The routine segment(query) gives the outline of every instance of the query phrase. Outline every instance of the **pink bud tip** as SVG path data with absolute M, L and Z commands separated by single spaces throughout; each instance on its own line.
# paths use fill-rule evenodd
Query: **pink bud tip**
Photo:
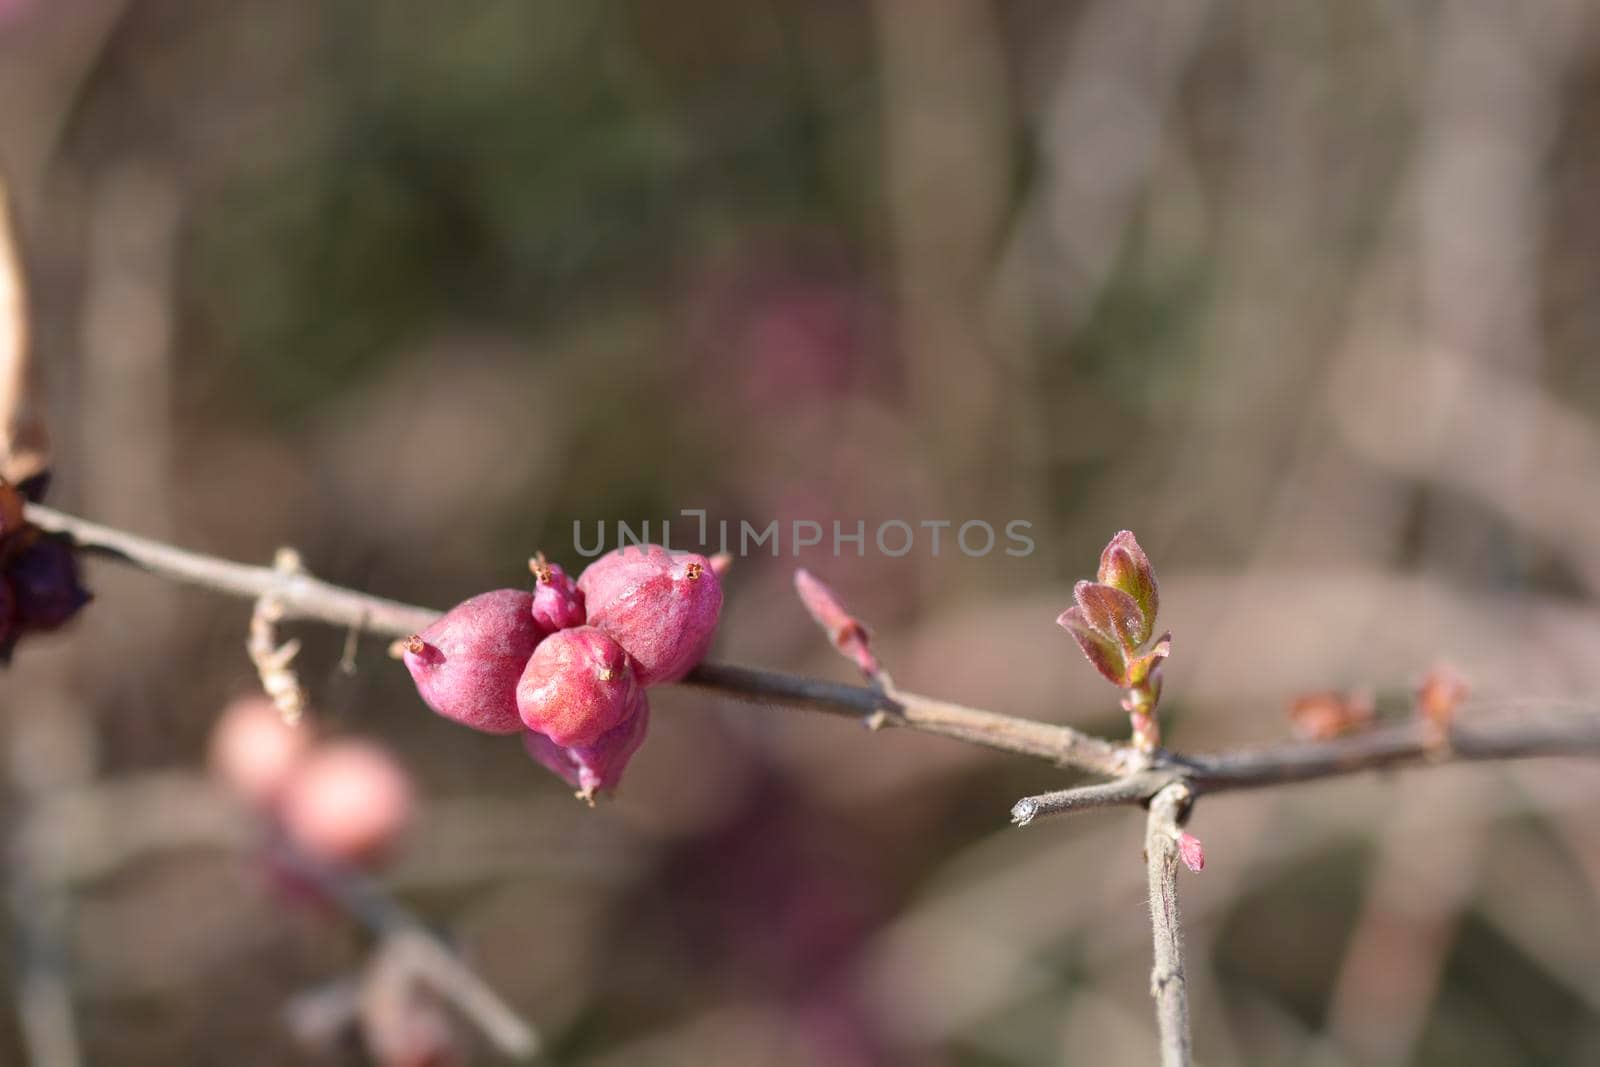
M 881 666 L 869 646 L 868 632 L 863 624 L 848 611 L 832 589 L 802 568 L 795 571 L 795 585 L 797 593 L 808 612 L 829 637 L 835 648 L 852 661 L 868 678 L 875 678 L 881 674 Z
M 1193 835 L 1187 832 L 1180 832 L 1177 838 L 1177 844 L 1180 857 L 1185 865 L 1190 871 L 1198 873 L 1204 869 L 1205 863 L 1204 851 L 1201 841 Z
M 1418 687 L 1415 697 L 1417 709 L 1425 720 L 1438 729 L 1445 730 L 1451 725 L 1457 708 L 1468 696 L 1467 685 L 1457 671 L 1448 663 L 1438 663 L 1429 670 Z

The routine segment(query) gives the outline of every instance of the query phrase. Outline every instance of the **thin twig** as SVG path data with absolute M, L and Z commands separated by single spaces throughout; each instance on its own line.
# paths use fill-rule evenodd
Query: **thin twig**
M 1494 711 L 1489 705 L 1463 704 L 1458 715 L 1475 721 L 1455 721 L 1449 728 L 1446 745 L 1440 746 L 1437 730 L 1422 720 L 1407 721 L 1324 742 L 1296 742 L 1216 754 L 1181 756 L 1168 754 L 1156 764 L 1176 769 L 1197 794 L 1275 786 L 1404 765 L 1548 757 L 1600 755 L 1600 716 L 1593 707 L 1578 707 L 1561 714 Z
M 28 505 L 26 519 L 44 529 L 66 533 L 84 550 L 128 563 L 161 577 L 254 601 L 269 593 L 278 597 L 283 606 L 285 620 L 308 619 L 340 626 L 364 626 L 368 632 L 400 637 L 423 630 L 440 615 L 437 611 L 375 597 L 336 586 L 308 574 L 282 575 L 270 567 L 243 564 L 201 554 L 82 519 L 39 505 Z
M 530 1059 L 540 1051 L 540 1040 L 535 1030 L 421 921 L 378 884 L 354 869 L 332 866 L 281 843 L 274 851 L 275 859 L 297 875 L 308 880 L 376 936 L 387 941 L 403 941 L 436 992 L 455 1003 L 462 1013 L 474 1022 L 502 1053 L 520 1061 Z
M 1115 777 L 1137 768 L 1139 757 L 1129 749 L 1069 728 L 972 708 L 902 691 L 887 693 L 873 688 L 802 677 L 773 671 L 720 664 L 702 664 L 683 681 L 688 684 L 756 703 L 797 707 L 866 720 L 873 727 L 904 727 Z
M 1401 723 L 1326 742 L 1302 742 L 1213 754 L 1181 755 L 1158 750 L 1145 766 L 1130 749 L 1065 727 L 957 705 L 901 691 L 889 696 L 872 688 L 736 666 L 703 663 L 685 683 L 763 705 L 799 707 L 930 733 L 1086 770 L 1114 778 L 1146 770 L 1170 772 L 1170 780 L 1185 780 L 1195 794 L 1273 786 L 1408 764 L 1553 756 L 1600 756 L 1600 716 L 1591 708 L 1576 709 L 1581 713 L 1537 718 L 1506 712 L 1469 722 L 1476 715 L 1498 710 L 1486 705 L 1463 705 L 1443 756 L 1421 723 Z M 307 619 L 398 638 L 426 628 L 440 612 L 344 589 L 305 574 L 285 576 L 270 568 L 237 563 L 192 552 L 31 504 L 27 518 L 41 527 L 68 534 L 80 547 L 169 579 L 252 600 L 271 593 L 279 597 L 286 619 Z M 1131 805 L 1148 801 L 1163 783 L 1157 778 L 1143 778 L 1149 792 L 1126 800 Z
M 1181 922 L 1177 886 L 1179 822 L 1191 796 L 1187 788 L 1180 783 L 1167 786 L 1152 798 L 1148 817 L 1145 848 L 1149 882 L 1154 958 L 1151 981 L 1159 1029 L 1162 1067 L 1188 1067 L 1192 1060 L 1187 988 L 1184 970 Z
M 831 713 L 874 719 L 874 725 L 903 726 L 1114 777 L 1134 769 L 1135 759 L 1129 750 L 1064 726 L 1035 722 L 906 693 L 887 696 L 877 690 L 743 668 L 704 664 L 687 682 L 749 700 L 804 706 Z M 237 563 L 192 552 L 78 518 L 34 504 L 28 508 L 27 519 L 44 528 L 68 534 L 82 549 L 137 566 L 158 576 L 254 600 L 269 596 L 281 607 L 283 619 L 308 619 L 400 638 L 424 629 L 441 614 L 429 609 L 373 597 L 326 583 L 306 573 L 284 574 L 271 568 Z
M 1012 821 L 1017 826 L 1027 826 L 1036 816 L 1057 814 L 1089 808 L 1143 803 L 1156 792 L 1175 781 L 1171 773 L 1148 771 L 1106 782 L 1022 798 L 1012 808 Z

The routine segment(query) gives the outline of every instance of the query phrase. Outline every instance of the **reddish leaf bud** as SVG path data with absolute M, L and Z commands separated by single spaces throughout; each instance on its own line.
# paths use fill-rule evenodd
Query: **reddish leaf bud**
M 1159 593 L 1154 573 L 1148 558 L 1131 532 L 1125 530 L 1116 534 L 1103 551 L 1097 576 L 1100 583 L 1110 586 L 1128 594 L 1137 605 L 1141 622 L 1135 644 L 1141 644 L 1151 636 L 1159 609 Z
M 1126 592 L 1107 585 L 1080 580 L 1074 587 L 1074 599 L 1088 625 L 1103 636 L 1119 645 L 1126 653 L 1131 654 L 1150 634 L 1135 599 Z
M 1293 730 L 1296 735 L 1307 740 L 1326 740 L 1370 727 L 1375 720 L 1375 708 L 1372 696 L 1369 692 L 1359 691 L 1347 694 L 1334 691 L 1301 694 L 1292 702 L 1289 714 Z
M 1423 678 L 1415 694 L 1415 702 L 1418 713 L 1432 726 L 1441 732 L 1448 731 L 1453 722 L 1457 708 L 1468 696 L 1468 687 L 1458 672 L 1449 663 L 1439 663 L 1432 667 Z
M 1118 686 L 1123 686 L 1126 672 L 1126 663 L 1121 647 L 1089 624 L 1080 606 L 1074 605 L 1058 616 L 1057 622 L 1072 635 L 1088 660 L 1107 680 Z
M 405 641 L 403 658 L 425 703 L 439 715 L 488 734 L 513 734 L 525 729 L 518 711 L 516 691 L 519 680 L 542 635 L 533 615 L 533 595 L 519 590 L 505 589 L 481 594 L 464 601 L 422 632 Z
M 1170 633 L 1165 633 L 1152 645 L 1149 651 L 1128 660 L 1124 683 L 1131 687 L 1140 687 L 1149 686 L 1159 693 L 1160 683 L 1160 672 L 1164 661 L 1170 654 L 1172 641 Z

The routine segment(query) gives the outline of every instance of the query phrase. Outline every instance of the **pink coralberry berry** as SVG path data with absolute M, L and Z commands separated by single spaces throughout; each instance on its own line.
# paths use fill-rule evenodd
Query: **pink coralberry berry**
M 563 746 L 542 733 L 529 730 L 523 737 L 524 745 L 530 756 L 577 789 L 581 797 L 592 801 L 597 792 L 615 789 L 630 759 L 642 744 L 648 728 L 649 708 L 646 693 L 642 688 L 635 688 L 633 696 L 621 722 L 589 745 Z
M 404 643 L 404 660 L 425 703 L 441 716 L 488 734 L 518 734 L 524 728 L 517 706 L 517 683 L 543 634 L 533 616 L 533 595 L 519 590 L 505 589 L 481 594 L 462 602 L 418 635 L 414 635 Z
M 723 597 L 717 574 L 705 557 L 695 554 L 673 554 L 658 545 L 621 547 L 595 561 L 581 575 L 577 584 L 586 596 L 589 624 L 610 633 L 637 663 L 640 683 L 650 685 L 680 680 L 703 658 L 713 637 Z
M 245 801 L 259 807 L 268 807 L 279 797 L 298 764 L 310 749 L 310 737 L 305 727 L 288 724 L 272 702 L 264 696 L 247 696 L 235 700 L 228 705 L 212 729 L 209 747 L 209 763 L 215 774 Z
M 332 741 L 308 753 L 285 783 L 279 806 L 280 820 L 289 838 L 306 853 L 323 859 L 353 864 L 370 864 L 380 860 L 396 845 L 413 820 L 414 798 L 410 777 L 387 751 L 366 741 Z
M 530 562 L 530 568 L 535 578 L 532 609 L 534 619 L 544 632 L 549 633 L 583 625 L 585 621 L 585 598 L 577 583 L 557 564 L 548 563 L 541 553 Z
M 592 744 L 619 725 L 631 713 L 639 687 L 632 662 L 620 644 L 596 627 L 584 626 L 559 631 L 543 640 L 528 661 L 515 692 L 522 723 L 529 729 L 545 735 L 563 748 Z

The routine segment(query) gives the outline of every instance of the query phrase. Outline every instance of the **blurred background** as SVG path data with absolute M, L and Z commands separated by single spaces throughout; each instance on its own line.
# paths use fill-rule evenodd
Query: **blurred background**
M 55 440 L 56 506 L 229 558 L 261 562 L 291 544 L 323 578 L 438 608 L 488 588 L 526 585 L 533 550 L 577 570 L 574 524 L 659 522 L 702 507 L 711 521 L 867 523 L 867 553 L 761 548 L 734 562 L 715 658 L 848 680 L 789 587 L 796 564 L 819 572 L 869 621 L 896 680 L 916 691 L 1120 736 L 1116 699 L 1053 621 L 1111 533 L 1131 527 L 1154 559 L 1175 644 L 1165 686 L 1166 741 L 1190 751 L 1286 738 L 1295 695 L 1365 686 L 1396 714 L 1429 664 L 1451 659 L 1484 701 L 1551 702 L 1600 693 L 1600 206 L 1600 14 L 1591 3 L 938 0 L 796 3 L 480 0 L 0 0 L 0 150 L 28 244 L 37 353 Z M 375 638 L 341 671 L 345 634 L 298 626 L 317 730 L 386 744 L 416 781 L 418 825 L 381 875 L 401 900 L 452 934 L 482 976 L 542 1029 L 558 1064 L 1149 1064 L 1155 1044 L 1140 818 L 1115 810 L 1011 829 L 1014 799 L 1071 782 L 1062 771 L 941 740 L 668 688 L 618 798 L 590 812 L 518 746 L 431 717 Z M 0 1062 L 56 1065 L 360 1063 L 300 1048 L 284 1018 L 292 997 L 360 966 L 368 946 L 348 918 L 275 892 L 203 767 L 218 712 L 257 684 L 243 649 L 249 605 L 95 564 L 96 601 L 69 633 L 25 645 L 3 682 L 9 935 Z M 1592 1064 L 1600 1060 L 1600 767 L 1556 761 L 1376 776 L 1207 800 L 1193 822 L 1211 865 L 1183 881 L 1197 1047 L 1205 1064 Z M 1031 522 L 1032 554 L 878 553 L 869 532 L 886 520 Z

